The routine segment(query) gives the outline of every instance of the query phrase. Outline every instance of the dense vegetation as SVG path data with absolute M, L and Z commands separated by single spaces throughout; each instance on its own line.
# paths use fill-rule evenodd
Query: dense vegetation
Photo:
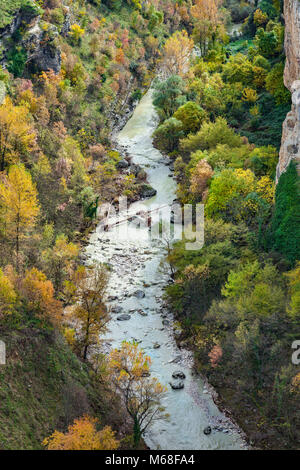
M 139 446 L 141 436 L 140 415 L 146 407 L 155 408 L 157 400 L 151 394 L 157 394 L 160 386 L 139 375 L 132 380 L 131 398 L 124 408 L 117 405 L 115 387 L 97 347 L 100 334 L 105 331 L 109 313 L 103 301 L 109 273 L 103 266 L 88 269 L 80 265 L 80 242 L 84 240 L 93 226 L 97 207 L 105 201 L 113 202 L 122 193 L 134 201 L 145 184 L 145 173 L 133 168 L 121 172 L 119 163 L 122 157 L 112 146 L 111 133 L 122 116 L 142 94 L 152 80 L 160 48 L 168 36 L 185 22 L 184 1 L 180 7 L 172 0 L 152 2 L 121 1 L 13 0 L 0 3 L 0 95 L 0 335 L 7 345 L 7 366 L 1 366 L 1 377 L 5 377 L 0 390 L 1 397 L 0 420 L 1 425 L 0 448 L 37 448 L 43 444 L 49 448 L 76 448 L 76 431 L 85 433 L 86 439 L 79 448 L 106 448 L 129 447 L 133 445 L 131 435 L 134 430 L 134 445 Z M 147 403 L 132 411 L 138 393 L 142 397 L 141 389 L 147 393 Z M 138 351 L 137 355 L 146 369 L 148 362 Z M 114 417 L 109 416 L 108 402 Z M 105 423 L 110 425 L 99 432 Z M 9 390 L 15 391 L 9 399 Z
M 167 297 L 183 329 L 181 342 L 194 350 L 198 368 L 219 391 L 223 402 L 231 408 L 252 442 L 259 447 L 274 448 L 295 448 L 299 439 L 299 368 L 291 362 L 293 340 L 297 339 L 300 315 L 299 300 L 300 213 L 299 178 L 293 162 L 281 177 L 275 192 L 275 173 L 281 136 L 281 125 L 290 103 L 290 96 L 283 84 L 284 55 L 283 46 L 284 30 L 279 3 L 268 0 L 259 3 L 258 7 L 247 6 L 247 18 L 242 27 L 242 36 L 229 38 L 224 32 L 229 13 L 235 18 L 237 4 L 229 1 L 224 12 L 217 0 L 210 2 L 210 16 L 205 13 L 206 0 L 197 0 L 191 8 L 192 27 L 191 38 L 201 51 L 201 58 L 193 57 L 191 67 L 179 70 L 178 64 L 183 55 L 178 53 L 177 65 L 170 69 L 166 79 L 155 84 L 154 102 L 160 117 L 160 125 L 154 133 L 154 141 L 157 147 L 172 156 L 178 183 L 178 199 L 183 203 L 205 203 L 205 245 L 201 251 L 185 251 L 185 241 L 177 243 L 167 259 L 175 276 L 174 283 L 167 288 Z M 184 50 L 187 40 L 183 34 L 167 41 L 163 60 L 169 65 L 169 50 Z

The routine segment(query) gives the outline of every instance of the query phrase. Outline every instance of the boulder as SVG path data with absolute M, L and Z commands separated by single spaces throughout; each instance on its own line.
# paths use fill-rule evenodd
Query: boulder
M 185 374 L 181 371 L 176 371 L 172 373 L 172 378 L 177 379 L 184 379 L 186 378 Z
M 112 313 L 119 313 L 124 309 L 120 306 L 114 306 L 116 307 L 112 307 L 111 310 Z
M 138 312 L 140 315 L 145 317 L 149 315 L 148 314 L 142 310 L 138 310 Z
M 118 322 L 119 321 L 124 321 L 132 319 L 130 318 L 132 317 L 128 314 L 123 314 L 117 317 Z
M 143 198 L 150 198 L 156 195 L 157 193 L 157 191 L 149 185 L 145 184 L 142 184 L 140 188 L 140 196 Z
M 184 383 L 181 381 L 177 381 L 179 382 L 170 382 L 170 384 L 171 388 L 175 390 L 179 390 L 184 388 Z
M 208 427 L 204 428 L 203 432 L 206 436 L 207 435 L 211 434 L 212 430 L 210 426 L 206 426 Z
M 145 297 L 145 293 L 141 290 L 138 290 L 133 293 L 133 294 L 136 298 L 141 299 Z
M 128 164 L 127 160 L 123 159 L 119 161 L 116 166 L 117 166 L 118 169 L 127 169 L 129 166 L 129 162 Z

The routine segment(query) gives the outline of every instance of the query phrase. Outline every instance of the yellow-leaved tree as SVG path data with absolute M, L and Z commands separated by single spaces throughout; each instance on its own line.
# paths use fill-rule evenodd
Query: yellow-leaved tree
M 42 258 L 45 264 L 46 272 L 53 281 L 56 292 L 60 290 L 65 279 L 70 276 L 73 268 L 73 264 L 79 252 L 79 247 L 75 244 L 71 242 L 68 242 L 68 238 L 63 233 L 57 236 L 54 246 L 50 248 L 48 248 L 42 252 Z
M 1 224 L 4 235 L 12 241 L 16 251 L 16 267 L 18 272 L 19 264 L 19 258 L 20 244 L 35 224 L 36 218 L 39 213 L 39 207 L 36 187 L 33 182 L 30 174 L 23 165 L 12 165 L 9 170 L 8 175 L 4 175 L 0 187 L 0 204 Z
M 104 302 L 104 297 L 108 280 L 108 274 L 107 269 L 101 265 L 96 268 L 88 268 L 84 266 L 80 266 L 73 274 L 71 281 L 65 281 L 65 295 L 68 302 L 72 301 L 76 304 L 69 310 L 69 316 L 72 324 L 76 323 L 76 330 L 78 339 L 78 343 L 83 360 L 86 360 L 90 346 L 98 344 L 100 333 L 105 333 L 107 324 L 110 319 L 110 316 Z
M 166 42 L 163 50 L 162 57 L 162 68 L 165 69 L 168 75 L 173 75 L 173 74 L 182 76 L 187 73 L 191 53 L 194 47 L 194 43 L 192 39 L 188 35 L 186 31 L 176 31 Z
M 11 314 L 14 306 L 16 302 L 17 296 L 12 281 L 7 277 L 0 268 L 0 318 L 6 315 Z
M 191 8 L 191 14 L 194 21 L 194 27 L 193 36 L 196 42 L 199 44 L 202 56 L 206 55 L 208 51 L 209 44 L 217 38 L 217 31 L 221 24 L 220 7 L 222 3 L 222 0 L 195 0 L 194 4 Z
M 160 403 L 160 402 L 166 390 L 166 388 L 161 385 L 156 378 L 152 378 L 149 371 L 151 363 L 150 357 L 145 355 L 136 342 L 131 343 L 124 341 L 119 349 L 115 349 L 110 353 L 109 360 L 109 369 L 112 381 L 123 400 L 125 406 L 134 423 L 134 444 L 138 446 L 141 436 L 153 421 L 168 417 Z
M 119 442 L 115 437 L 115 432 L 108 425 L 98 432 L 96 428 L 97 419 L 85 415 L 84 417 L 74 420 L 74 423 L 68 427 L 68 432 L 65 434 L 56 430 L 49 438 L 44 439 L 43 444 L 48 450 L 116 450 L 119 446 Z
M 8 164 L 18 162 L 21 155 L 26 153 L 34 148 L 36 139 L 34 128 L 29 116 L 28 107 L 23 105 L 18 106 L 14 106 L 10 98 L 7 97 L 4 102 L 0 107 L 0 171 L 3 171 Z

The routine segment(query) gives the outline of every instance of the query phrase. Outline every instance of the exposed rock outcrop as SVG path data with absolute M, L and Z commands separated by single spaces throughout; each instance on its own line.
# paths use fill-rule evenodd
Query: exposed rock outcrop
M 277 168 L 276 181 L 287 168 L 292 159 L 296 164 L 300 175 L 300 4 L 299 0 L 284 0 L 285 33 L 285 41 L 286 63 L 284 75 L 284 80 L 286 87 L 292 92 L 292 109 L 288 114 L 283 125 L 282 145 L 281 146 L 279 161 Z
M 7 53 L 13 48 L 11 41 L 17 41 L 14 37 L 16 33 L 21 25 L 27 25 L 27 29 L 22 33 L 22 37 L 14 45 L 21 46 L 26 51 L 27 57 L 27 65 L 32 71 L 37 72 L 52 70 L 57 74 L 61 68 L 61 52 L 59 47 L 56 42 L 58 34 L 57 28 L 53 25 L 49 24 L 47 28 L 41 28 L 40 23 L 40 17 L 33 11 L 28 11 L 21 8 L 15 12 L 11 22 L 4 28 L 0 29 L 0 48 L 2 51 L 2 57 L 0 57 L 0 65 L 7 67 Z M 66 35 L 68 30 L 70 21 L 68 16 L 66 22 L 64 32 Z
M 22 42 L 22 44 L 25 48 L 28 54 L 28 62 L 34 70 L 39 72 L 43 71 L 52 70 L 57 74 L 61 68 L 61 53 L 60 49 L 56 44 L 56 39 L 58 35 L 58 32 L 55 26 L 50 25 L 46 31 L 42 31 L 38 20 L 35 25 L 27 32 Z

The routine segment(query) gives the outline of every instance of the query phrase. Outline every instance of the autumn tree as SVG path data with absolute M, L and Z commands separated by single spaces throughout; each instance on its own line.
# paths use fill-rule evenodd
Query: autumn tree
M 5 275 L 0 268 L 0 318 L 6 315 L 11 314 L 17 298 L 17 295 L 15 291 L 14 286 L 9 277 Z
M 79 345 L 81 350 L 82 358 L 86 361 L 89 347 L 98 343 L 100 333 L 106 332 L 106 327 L 110 317 L 104 302 L 104 295 L 106 290 L 108 279 L 108 274 L 106 268 L 102 265 L 95 268 L 90 268 L 81 266 L 74 272 L 71 281 L 65 281 L 65 294 L 68 301 L 72 301 L 76 304 L 70 310 L 69 316 L 71 320 L 77 322 L 77 329 L 79 340 Z
M 79 247 L 75 244 L 68 241 L 68 237 L 63 234 L 57 236 L 54 246 L 45 250 L 42 254 L 43 260 L 46 267 L 46 271 L 48 275 L 53 281 L 56 292 L 57 292 L 61 289 L 64 282 L 68 275 L 70 276 L 74 261 L 78 255 L 79 251 Z
M 0 107 L 0 171 L 3 171 L 9 163 L 17 163 L 21 155 L 25 154 L 35 147 L 35 138 L 36 138 L 33 126 L 30 120 L 29 115 L 28 108 L 22 105 L 18 106 L 14 106 L 10 98 L 7 97 L 4 102 Z
M 59 326 L 62 321 L 62 307 L 61 302 L 54 298 L 54 288 L 52 282 L 48 280 L 45 274 L 36 268 L 32 268 L 31 270 L 27 270 L 24 278 L 22 282 L 22 289 L 25 300 L 26 299 L 28 308 L 34 315 L 43 320 L 49 320 L 53 325 Z
M 161 407 L 160 401 L 166 390 L 158 381 L 156 378 L 149 377 L 149 370 L 151 363 L 150 357 L 145 355 L 139 347 L 137 343 L 132 343 L 124 341 L 119 349 L 115 349 L 110 353 L 109 360 L 109 368 L 112 381 L 118 391 L 121 395 L 125 406 L 134 423 L 134 441 L 136 446 L 139 444 L 141 436 L 150 425 L 153 422 L 167 417 L 162 406 Z
M 202 56 L 204 56 L 207 54 L 208 48 L 210 42 L 215 40 L 217 36 L 217 31 L 218 27 L 221 23 L 220 10 L 219 9 L 223 0 L 196 0 L 195 4 L 191 7 L 191 14 L 194 20 L 194 27 L 193 36 L 197 43 L 199 44 Z
M 119 442 L 115 437 L 115 433 L 110 426 L 106 426 L 102 430 L 98 431 L 96 427 L 97 421 L 98 420 L 89 416 L 85 416 L 74 420 L 74 423 L 68 427 L 68 432 L 64 433 L 55 430 L 54 433 L 43 441 L 43 445 L 49 450 L 116 450 L 119 446 Z
M 204 192 L 207 187 L 208 182 L 211 178 L 213 174 L 213 170 L 206 160 L 200 160 L 196 166 L 191 172 L 191 176 L 190 181 L 191 183 L 190 187 L 190 191 L 194 197 L 198 198 L 202 197 Z
M 166 42 L 162 54 L 162 66 L 168 75 L 172 75 L 173 74 L 177 75 L 182 76 L 188 71 L 188 67 L 190 56 L 194 46 L 194 43 L 192 39 L 190 39 L 186 31 L 176 31 Z
M 35 225 L 36 218 L 39 213 L 39 208 L 36 188 L 32 181 L 30 173 L 26 171 L 23 165 L 14 165 L 10 167 L 8 175 L 3 177 L 0 187 L 0 201 L 1 215 L 3 219 L 3 229 L 6 236 L 13 240 L 16 249 L 17 271 L 19 266 L 19 258 L 20 244 L 30 230 Z

